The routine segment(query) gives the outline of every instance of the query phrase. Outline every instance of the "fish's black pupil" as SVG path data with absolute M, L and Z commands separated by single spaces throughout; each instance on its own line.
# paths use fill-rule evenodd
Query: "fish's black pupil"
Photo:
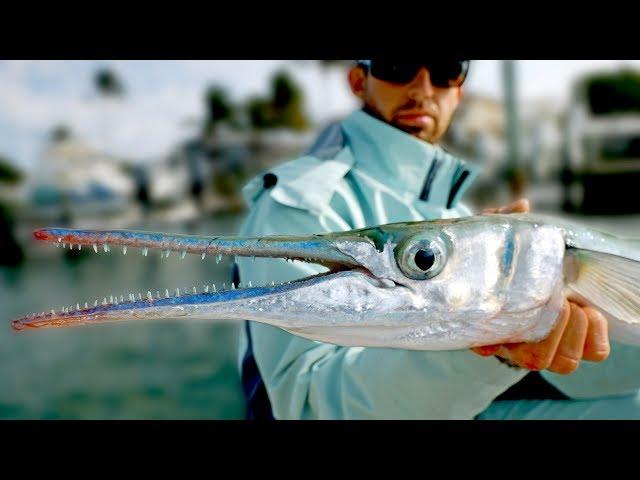
M 415 263 L 417 267 L 424 271 L 428 271 L 433 265 L 435 261 L 435 256 L 432 250 L 418 250 L 415 255 Z

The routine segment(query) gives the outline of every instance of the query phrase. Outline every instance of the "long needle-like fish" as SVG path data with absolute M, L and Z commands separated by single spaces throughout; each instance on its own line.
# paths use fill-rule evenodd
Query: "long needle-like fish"
M 333 344 L 426 350 L 448 350 L 510 342 L 536 342 L 546 337 L 555 325 L 566 293 L 580 296 L 608 316 L 612 339 L 640 345 L 640 241 L 620 238 L 553 218 L 527 214 L 492 214 L 448 220 L 391 224 L 344 232 L 303 236 L 233 237 L 208 237 L 116 230 L 102 231 L 47 228 L 34 231 L 36 239 L 64 245 L 77 245 L 108 251 L 113 247 L 150 249 L 214 257 L 222 255 L 283 258 L 321 264 L 328 272 L 286 283 L 225 290 L 207 287 L 203 293 L 182 292 L 109 298 L 98 304 L 27 316 L 11 322 L 14 329 L 71 326 L 123 320 L 166 319 L 250 320 L 270 324 L 300 336 Z

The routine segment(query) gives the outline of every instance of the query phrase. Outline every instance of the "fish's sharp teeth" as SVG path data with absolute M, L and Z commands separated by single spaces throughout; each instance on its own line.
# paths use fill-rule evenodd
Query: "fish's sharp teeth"
M 166 289 L 165 292 L 165 296 L 166 298 L 170 298 L 170 295 L 168 289 Z
M 231 286 L 232 290 L 235 290 L 236 288 L 235 283 L 232 282 Z
M 187 253 L 186 250 L 183 250 L 181 253 L 181 259 L 184 259 Z
M 138 292 L 138 299 L 141 300 L 142 300 L 142 297 L 141 292 Z
M 217 290 L 215 284 L 212 284 L 213 290 L 213 292 L 217 292 Z
M 50 313 L 53 315 L 55 315 L 55 311 L 52 309 Z
M 147 298 L 149 301 L 153 300 L 153 297 L 150 291 L 148 291 L 147 294 Z
M 110 296 L 109 303 L 113 304 L 112 303 L 114 302 L 113 297 L 114 296 Z
M 126 255 L 127 251 L 127 246 L 123 246 L 122 251 L 123 255 Z
M 207 285 L 205 285 L 204 288 L 205 293 L 208 293 L 209 291 L 209 286 Z
M 98 302 L 97 298 L 94 303 L 94 307 L 97 307 L 98 303 Z
M 160 299 L 160 293 L 158 290 L 156 293 L 156 298 L 159 299 Z
M 178 288 L 176 288 L 176 296 L 180 296 L 180 289 Z
M 205 260 L 204 259 L 206 255 L 206 252 L 203 252 L 201 255 L 201 260 Z
M 64 243 L 62 244 L 63 248 L 66 248 L 66 243 Z
M 93 246 L 93 251 L 94 249 L 95 253 L 98 253 L 98 249 L 96 244 L 91 245 Z
M 88 303 L 86 302 L 85 302 L 84 307 L 86 309 L 90 308 L 88 307 Z
M 80 251 L 82 247 L 82 245 L 80 244 L 78 244 L 78 250 Z
M 79 302 L 78 304 L 77 302 L 76 309 L 76 310 L 80 310 Z
M 197 290 L 195 286 L 193 288 L 193 293 L 196 294 L 197 294 Z
M 103 249 L 105 253 L 109 252 L 109 248 L 107 244 L 106 243 L 103 245 Z
M 248 283 L 248 287 L 251 288 L 252 287 L 252 283 L 250 280 Z
M 102 303 L 102 305 L 107 305 L 107 302 L 106 297 L 104 297 Z
M 170 254 L 170 250 L 168 249 L 166 250 L 165 251 L 165 257 L 168 258 Z
M 124 301 L 124 297 L 122 294 L 120 297 L 120 302 L 123 303 Z
M 144 256 L 147 256 L 148 252 L 148 248 L 146 247 L 144 247 L 142 252 Z
M 59 244 L 62 240 L 61 236 L 60 238 L 59 236 L 57 240 L 58 242 Z

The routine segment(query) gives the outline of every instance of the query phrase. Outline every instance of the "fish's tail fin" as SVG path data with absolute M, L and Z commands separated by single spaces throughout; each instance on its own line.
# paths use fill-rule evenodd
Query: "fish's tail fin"
M 640 345 L 640 257 L 633 255 L 629 258 L 616 255 L 578 248 L 568 250 L 568 256 L 573 264 L 572 272 L 567 285 L 570 289 L 606 315 L 608 320 L 610 337 L 618 342 L 634 345 Z M 640 241 L 634 240 L 624 240 L 635 246 L 640 247 Z

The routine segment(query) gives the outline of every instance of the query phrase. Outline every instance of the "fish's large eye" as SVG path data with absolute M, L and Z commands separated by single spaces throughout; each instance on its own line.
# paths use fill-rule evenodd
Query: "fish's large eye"
M 399 245 L 396 254 L 396 261 L 403 274 L 412 279 L 417 280 L 423 280 L 432 278 L 438 274 L 442 269 L 446 261 L 446 247 L 443 241 L 438 238 L 433 239 L 427 238 L 417 239 L 413 238 L 403 244 Z

